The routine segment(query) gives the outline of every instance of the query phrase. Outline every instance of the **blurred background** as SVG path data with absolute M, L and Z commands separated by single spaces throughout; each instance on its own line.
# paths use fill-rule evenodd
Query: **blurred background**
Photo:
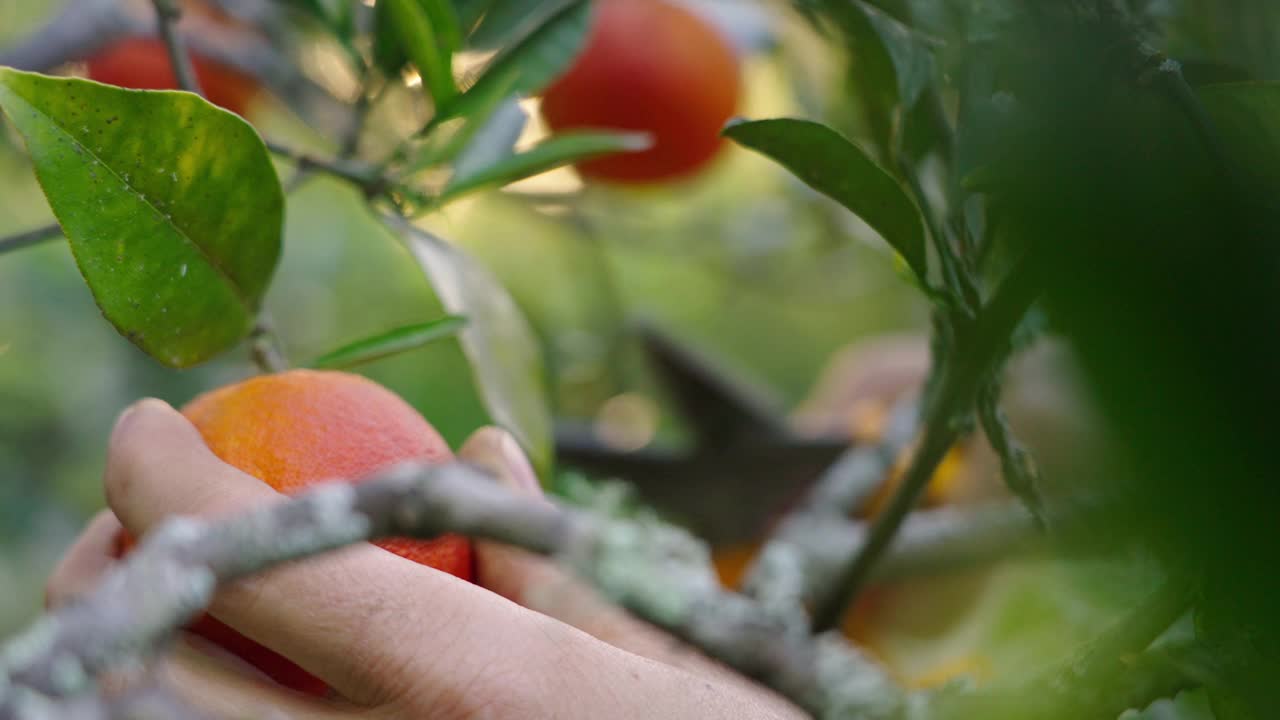
M 428 221 L 442 236 L 475 252 L 509 288 L 539 333 L 550 367 L 559 414 L 589 421 L 618 396 L 639 400 L 640 424 L 678 438 L 681 432 L 635 342 L 622 337 L 626 318 L 651 318 L 774 394 L 784 409 L 800 403 L 833 353 L 853 341 L 879 333 L 925 328 L 927 305 L 895 269 L 893 253 L 853 217 L 760 157 L 727 145 L 708 172 L 678 186 L 630 191 L 590 188 L 571 214 L 559 204 L 549 212 L 521 196 L 565 193 L 582 186 L 572 170 L 555 171 L 508 189 L 455 203 Z M 112 330 L 96 308 L 63 240 L 5 255 L 0 262 L 0 530 L 4 542 L 0 573 L 0 631 L 11 630 L 38 609 L 43 575 L 86 518 L 103 505 L 100 482 L 106 440 L 116 414 L 138 397 L 155 396 L 179 406 L 200 392 L 253 373 L 246 350 L 190 371 L 165 370 Z M 319 177 L 289 196 L 283 257 L 267 300 L 290 358 L 312 358 L 348 341 L 444 314 L 420 269 L 368 214 L 358 193 L 339 181 Z M 743 116 L 818 115 L 839 82 L 834 56 L 823 57 L 820 37 L 784 9 L 761 6 L 751 13 L 709 13 L 744 40 L 745 97 Z M 460 348 L 451 340 L 365 366 L 360 370 L 393 389 L 417 407 L 456 446 L 487 419 Z M 43 225 L 53 220 L 18 137 L 7 128 L 0 144 L 0 236 Z M 268 96 L 257 98 L 250 117 L 264 133 L 300 146 L 326 150 L 324 140 Z M 422 112 L 419 92 L 394 90 L 365 132 L 373 146 L 404 134 Z M 59 5 L 0 0 L 0 46 L 13 42 L 57 13 Z M 324 76 L 337 50 L 318 42 L 309 72 L 321 83 L 339 86 L 349 78 Z M 799 37 L 787 45 L 805 54 L 795 58 L 775 41 L 788 33 Z M 534 142 L 547 132 L 535 121 L 521 142 Z

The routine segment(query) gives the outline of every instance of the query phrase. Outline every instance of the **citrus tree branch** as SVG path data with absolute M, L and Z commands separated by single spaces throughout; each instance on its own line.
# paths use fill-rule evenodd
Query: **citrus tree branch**
M 850 517 L 884 482 L 892 467 L 915 433 L 917 416 L 915 397 L 900 403 L 891 411 L 888 425 L 880 443 L 857 446 L 845 452 L 818 480 L 805 499 L 778 526 L 747 573 L 744 589 L 748 595 L 770 602 L 809 602 L 818 596 L 817 587 L 830 579 L 829 566 L 822 570 L 820 557 L 829 557 L 833 546 L 849 553 L 857 547 L 847 542 L 852 537 L 860 537 L 863 531 Z
M 375 167 L 344 157 L 328 159 L 311 155 L 271 140 L 264 140 L 267 149 L 272 153 L 295 163 L 300 173 L 312 171 L 322 172 L 350 183 L 362 191 L 367 198 L 375 198 L 393 187 L 393 182 Z
M 141 545 L 78 602 L 51 611 L 0 649 L 0 709 L 23 693 L 71 699 L 93 692 L 93 679 L 104 671 L 160 652 L 176 630 L 207 606 L 218 586 L 285 562 L 369 539 L 387 536 L 432 537 L 448 531 L 510 544 L 557 558 L 623 606 L 788 697 L 822 718 L 895 718 L 904 697 L 883 671 L 839 636 L 811 636 L 801 610 L 781 614 L 719 587 L 705 546 L 684 532 L 666 524 L 608 519 L 514 494 L 471 466 L 405 464 L 359 484 L 327 484 L 236 517 L 218 521 L 175 517 L 147 535 Z
M 831 596 L 818 600 L 814 616 L 815 627 L 822 630 L 834 627 L 868 580 L 877 562 L 889 547 L 906 517 L 917 504 L 931 477 L 949 449 L 960 438 L 983 381 L 1006 354 L 1012 332 L 1040 292 L 1039 274 L 1028 258 L 1024 258 L 973 320 L 957 329 L 956 345 L 936 370 L 936 381 L 922 411 L 922 434 L 901 483 L 886 508 L 876 519 L 858 552 L 852 555 L 839 572 Z

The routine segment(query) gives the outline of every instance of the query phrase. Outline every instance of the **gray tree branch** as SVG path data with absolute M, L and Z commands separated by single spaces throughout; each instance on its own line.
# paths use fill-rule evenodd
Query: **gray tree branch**
M 847 544 L 849 540 L 863 535 L 850 516 L 882 486 L 896 461 L 916 432 L 916 399 L 912 398 L 893 408 L 884 436 L 879 444 L 855 447 L 847 451 L 819 479 L 804 501 L 787 516 L 766 543 L 757 560 L 748 571 L 744 587 L 746 593 L 767 603 L 810 602 L 823 595 L 818 586 L 831 577 L 830 573 L 819 569 L 823 558 L 829 558 L 833 544 L 849 554 L 858 546 Z
M 966 420 L 972 413 L 982 381 L 1004 355 L 1013 330 L 1040 292 L 1040 275 L 1030 258 L 1023 258 L 973 320 L 957 329 L 956 346 L 938 365 L 922 410 L 921 435 L 909 465 L 887 508 L 876 518 L 861 547 L 840 567 L 832 596 L 820 600 L 814 614 L 814 624 L 819 630 L 834 627 L 869 579 L 876 564 L 891 545 L 901 525 L 916 504 L 941 460 L 962 434 Z
M 449 531 L 511 544 L 556 557 L 623 606 L 783 694 L 822 718 L 894 718 L 904 700 L 901 692 L 877 666 L 836 635 L 812 637 L 802 612 L 778 613 L 718 586 L 705 546 L 681 530 L 662 524 L 611 520 L 514 495 L 478 470 L 462 464 L 427 466 L 408 463 L 357 485 L 329 484 L 222 522 L 176 517 L 150 533 L 133 553 L 76 603 L 52 611 L 0 649 L 0 708 L 11 707 L 24 694 L 35 693 L 54 700 L 78 698 L 93 692 L 94 678 L 106 670 L 150 656 L 163 648 L 175 631 L 207 606 L 218 586 L 287 561 L 381 536 L 433 536 Z

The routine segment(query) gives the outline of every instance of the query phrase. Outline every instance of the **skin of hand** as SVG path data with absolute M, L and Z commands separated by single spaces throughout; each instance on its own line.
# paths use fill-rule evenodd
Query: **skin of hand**
M 475 586 L 365 543 L 274 569 L 222 588 L 209 609 L 218 619 L 296 662 L 334 687 L 334 697 L 321 699 L 300 696 L 257 677 L 233 659 L 186 637 L 156 671 L 184 698 L 217 717 L 362 718 L 420 718 L 424 720 L 653 718 L 798 719 L 808 716 L 784 700 L 620 610 L 546 560 L 511 547 L 478 542 Z M 109 506 L 92 521 L 49 578 L 46 597 L 53 607 L 86 591 L 113 564 L 112 547 L 121 526 L 138 537 L 172 514 L 223 516 L 279 498 L 268 485 L 218 460 L 183 416 L 161 401 L 144 400 L 121 414 L 110 442 L 104 485 Z M 515 491 L 541 499 L 541 490 L 527 460 L 510 434 L 492 427 L 479 430 L 459 450 L 460 459 L 482 466 Z

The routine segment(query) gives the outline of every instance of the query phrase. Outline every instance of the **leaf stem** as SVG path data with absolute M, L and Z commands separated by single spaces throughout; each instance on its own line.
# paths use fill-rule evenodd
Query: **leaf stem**
M 386 191 L 389 186 L 389 181 L 374 168 L 363 163 L 342 158 L 326 159 L 314 156 L 270 140 L 263 141 L 270 152 L 297 164 L 300 171 L 313 170 L 319 171 L 347 181 L 357 186 L 369 197 L 373 197 Z
M 280 347 L 279 339 L 275 332 L 273 320 L 266 310 L 262 310 L 249 337 L 250 349 L 253 361 L 262 373 L 267 374 L 279 373 L 289 369 L 290 365 Z

